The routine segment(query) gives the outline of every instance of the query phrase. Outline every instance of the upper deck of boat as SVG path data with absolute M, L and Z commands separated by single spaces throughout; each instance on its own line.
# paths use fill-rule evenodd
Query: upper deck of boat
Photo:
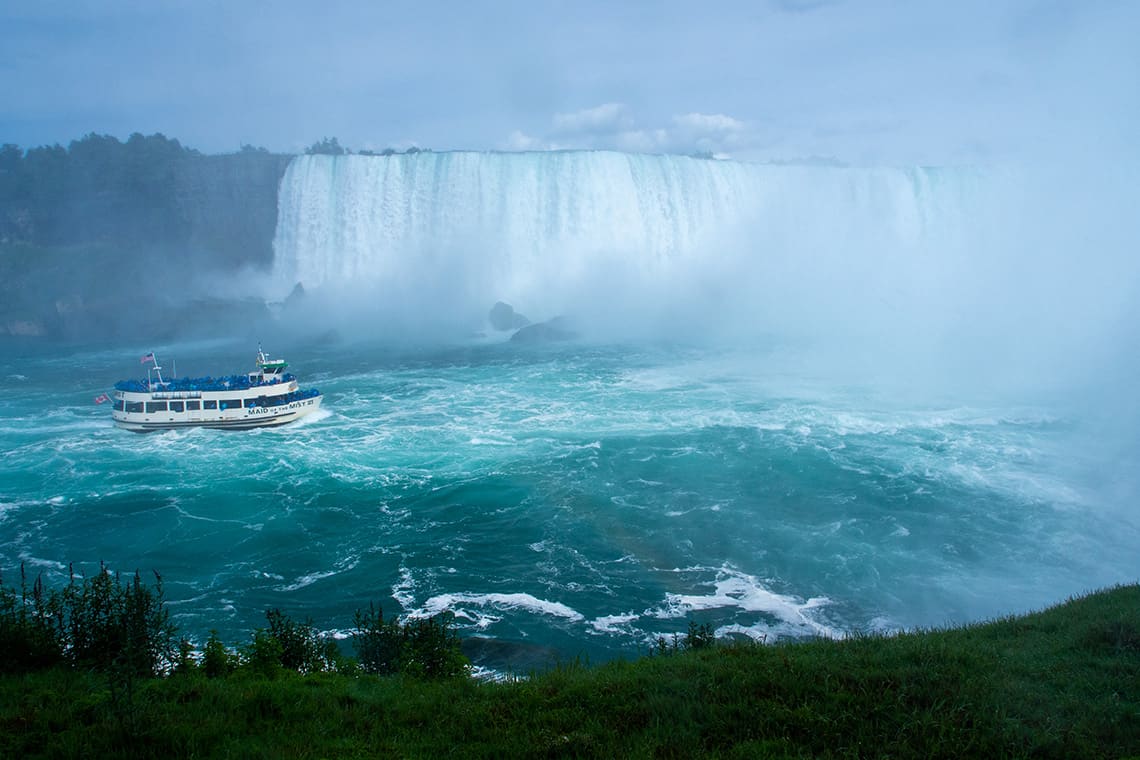
M 196 378 L 184 377 L 159 382 L 146 379 L 136 380 L 127 380 L 116 382 L 114 386 L 115 390 L 137 393 L 149 393 L 154 391 L 175 392 L 191 391 L 208 392 L 222 392 L 286 384 L 296 380 L 293 374 L 270 374 L 252 373 L 248 375 L 233 375 L 218 377 L 205 376 Z

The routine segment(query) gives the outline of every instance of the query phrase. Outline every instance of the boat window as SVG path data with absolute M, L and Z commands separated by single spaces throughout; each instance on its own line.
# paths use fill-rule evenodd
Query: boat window
M 237 398 L 231 399 L 225 399 L 221 400 L 221 409 L 236 409 L 241 408 L 241 399 Z
M 217 410 L 217 400 L 203 400 L 203 409 L 210 410 Z
M 172 412 L 182 412 L 184 409 L 184 402 L 180 401 L 171 401 L 169 405 Z
M 186 411 L 200 411 L 200 402 L 196 400 L 191 400 L 186 402 Z
M 113 409 L 117 411 L 124 411 L 124 401 L 121 399 L 114 401 L 113 405 Z
M 144 406 L 143 402 L 128 402 L 126 405 L 126 412 L 131 413 L 140 413 L 144 411 Z
M 164 401 L 160 402 L 146 402 L 146 412 L 149 413 L 168 411 L 168 406 L 167 402 Z

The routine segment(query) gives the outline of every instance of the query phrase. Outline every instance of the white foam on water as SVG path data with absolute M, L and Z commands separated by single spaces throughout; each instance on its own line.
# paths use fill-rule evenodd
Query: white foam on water
M 458 616 L 460 610 L 470 606 L 482 607 L 487 606 L 497 609 L 518 609 L 537 614 L 557 617 L 576 622 L 584 619 L 584 615 L 561 603 L 540 599 L 528 593 L 513 593 L 509 594 L 497 593 L 484 594 L 462 593 L 436 595 L 425 601 L 422 607 L 412 615 L 418 617 L 436 615 L 444 611 L 450 611 Z
M 641 616 L 633 613 L 624 613 L 626 614 L 610 615 L 603 616 L 593 619 L 590 624 L 596 631 L 607 634 L 628 633 L 632 630 L 630 624 L 639 619 Z
M 644 615 L 661 619 L 673 619 L 686 617 L 696 611 L 726 608 L 735 608 L 745 612 L 771 615 L 803 632 L 809 632 L 830 637 L 837 637 L 842 634 L 835 629 L 814 619 L 809 613 L 813 610 L 830 604 L 830 599 L 823 597 L 814 597 L 803 601 L 791 595 L 782 595 L 771 591 L 756 577 L 726 566 L 716 569 L 715 580 L 700 584 L 714 587 L 713 592 L 708 595 L 667 593 L 664 604 L 660 607 L 647 610 Z M 679 569 L 675 572 L 688 572 Z
M 411 609 L 414 605 L 414 601 L 415 581 L 410 569 L 404 565 L 399 568 L 400 580 L 392 586 L 391 592 L 394 599 L 401 605 L 402 609 L 407 610 Z
M 509 683 L 525 681 L 526 677 L 515 674 L 497 670 L 477 665 L 471 667 L 470 673 L 471 677 L 477 681 L 492 683 Z
M 315 411 L 310 413 L 291 423 L 270 429 L 271 432 L 284 433 L 288 433 L 292 430 L 302 429 L 311 426 L 316 425 L 334 416 L 334 412 L 322 406 Z
M 282 591 L 295 591 L 313 584 L 319 581 L 333 576 L 346 571 L 354 569 L 359 563 L 359 558 L 353 557 L 338 563 L 337 567 L 331 570 L 314 572 L 299 577 L 293 583 L 276 587 Z

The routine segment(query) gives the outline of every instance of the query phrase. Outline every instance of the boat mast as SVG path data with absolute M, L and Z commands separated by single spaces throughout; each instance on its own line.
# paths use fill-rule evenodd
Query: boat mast
M 153 386 L 150 379 L 152 369 L 157 376 L 157 381 L 156 385 L 160 387 L 165 384 L 161 374 L 161 366 L 159 366 L 156 355 L 152 353 L 152 367 L 148 369 L 148 386 Z

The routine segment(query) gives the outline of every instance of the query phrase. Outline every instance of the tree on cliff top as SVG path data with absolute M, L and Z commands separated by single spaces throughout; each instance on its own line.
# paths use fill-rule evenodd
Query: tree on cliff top
M 336 137 L 326 137 L 306 149 L 306 154 L 311 155 L 345 155 L 348 151 L 340 145 Z

